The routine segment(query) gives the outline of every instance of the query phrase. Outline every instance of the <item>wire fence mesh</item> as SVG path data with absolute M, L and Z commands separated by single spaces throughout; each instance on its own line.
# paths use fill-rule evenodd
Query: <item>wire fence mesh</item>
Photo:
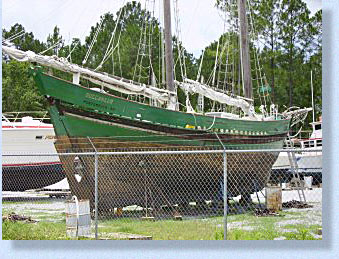
M 91 219 L 91 238 L 108 239 L 321 239 L 319 232 L 321 228 L 322 177 L 321 150 L 201 150 L 190 150 L 181 148 L 176 150 L 131 150 L 127 148 L 113 152 L 101 152 L 100 148 L 91 148 L 87 142 L 85 148 L 76 153 L 3 155 L 2 193 L 3 201 L 2 212 L 4 221 L 31 220 L 53 224 L 59 224 L 63 232 L 59 238 L 66 238 L 66 219 L 70 215 L 65 209 L 65 201 L 71 201 L 73 195 L 79 200 L 89 200 L 89 215 Z

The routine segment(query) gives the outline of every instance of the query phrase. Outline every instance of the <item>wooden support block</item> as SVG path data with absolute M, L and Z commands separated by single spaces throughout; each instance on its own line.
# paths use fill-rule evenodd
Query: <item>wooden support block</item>
M 112 240 L 116 239 L 121 240 L 152 240 L 152 236 L 146 236 L 137 234 L 125 233 L 108 233 L 107 235 L 99 237 L 99 240 Z M 91 237 L 94 238 L 95 238 L 93 234 Z
M 149 221 L 153 221 L 156 219 L 153 217 L 141 217 L 142 220 Z
M 266 187 L 265 191 L 266 193 L 266 205 L 267 209 L 271 210 L 275 212 L 282 210 L 282 190 L 280 186 L 274 186 L 276 187 L 270 186 L 272 187 Z
M 182 220 L 182 216 L 180 215 L 174 215 L 174 220 Z
M 130 240 L 152 240 L 152 236 L 133 236 L 131 237 L 127 238 Z
M 122 216 L 123 212 L 123 208 L 117 208 L 116 215 L 121 216 Z
M 173 218 L 176 220 L 182 220 L 182 216 L 180 214 L 176 209 L 173 213 Z

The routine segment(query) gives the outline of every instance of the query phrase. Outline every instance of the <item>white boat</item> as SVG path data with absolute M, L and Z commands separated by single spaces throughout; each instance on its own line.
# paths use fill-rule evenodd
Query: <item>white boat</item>
M 296 158 L 299 172 L 303 176 L 313 176 L 313 184 L 322 183 L 322 122 L 321 117 L 319 121 L 310 123 L 312 126 L 312 133 L 310 137 L 306 139 L 298 139 L 294 141 L 294 146 L 306 151 L 299 153 L 296 154 Z M 284 182 L 290 180 L 292 176 L 291 171 L 291 166 L 286 152 L 281 152 L 277 160 L 273 166 L 272 171 L 273 169 L 272 177 L 276 180 L 280 177 L 279 182 Z
M 35 119 L 30 116 L 23 116 L 23 113 L 7 113 L 2 116 L 2 191 L 22 191 L 30 189 L 38 189 L 58 182 L 66 177 L 62 169 L 61 163 L 58 156 L 7 156 L 10 155 L 20 155 L 36 153 L 41 153 L 56 154 L 56 150 L 54 146 L 54 130 L 52 124 L 44 122 L 43 118 Z

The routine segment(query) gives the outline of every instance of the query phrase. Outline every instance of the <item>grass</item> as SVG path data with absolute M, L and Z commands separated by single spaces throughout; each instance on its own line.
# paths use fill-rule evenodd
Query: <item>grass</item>
M 287 240 L 317 240 L 311 233 L 309 229 L 307 228 L 299 228 L 298 227 L 297 232 L 284 233 L 284 237 L 285 236 Z
M 129 220 L 123 219 L 125 220 L 108 221 L 100 223 L 100 227 L 99 229 L 100 233 L 120 232 L 137 234 L 149 236 L 150 234 L 154 240 L 193 240 L 200 239 L 207 240 L 214 239 L 215 232 L 217 231 L 219 224 L 222 228 L 222 218 L 220 217 L 212 221 L 192 220 L 187 220 L 179 221 L 173 220 L 153 221 Z
M 311 234 L 317 234 L 318 230 L 322 228 L 322 226 L 316 224 L 312 225 L 298 224 L 289 224 L 284 226 L 285 229 L 294 229 L 297 231 L 293 232 L 285 233 L 285 235 L 286 239 L 291 240 L 297 239 L 298 240 L 316 240 L 316 238 Z
M 152 236 L 153 240 L 219 240 L 223 239 L 223 217 L 210 217 L 203 219 L 185 219 L 181 221 L 171 220 L 166 220 L 146 221 L 126 218 L 111 220 L 99 220 L 99 236 L 105 237 L 112 233 L 120 232 Z M 315 240 L 314 235 L 321 226 L 317 225 L 289 224 L 278 227 L 277 223 L 296 218 L 304 215 L 303 213 L 295 212 L 281 212 L 279 217 L 257 217 L 250 213 L 234 215 L 230 215 L 227 220 L 229 228 L 227 234 L 227 239 L 232 240 L 272 240 L 279 237 L 283 237 L 289 240 Z M 40 213 L 28 214 L 34 219 L 40 220 L 36 223 L 12 222 L 2 222 L 2 231 L 3 239 L 10 240 L 53 240 L 68 239 L 66 236 L 65 213 L 48 214 L 41 211 Z M 286 229 L 292 232 L 284 231 Z
M 247 231 L 238 229 L 232 230 L 227 232 L 227 239 L 230 240 L 273 240 L 276 238 L 283 237 L 287 240 L 318 240 L 311 234 L 310 229 L 306 228 L 300 228 L 295 232 L 282 233 L 278 231 L 275 229 L 259 228 L 259 229 L 251 231 Z M 222 240 L 224 236 L 222 231 L 220 231 L 216 233 L 215 238 L 217 240 Z
M 272 240 L 282 235 L 277 230 L 270 228 L 259 228 L 254 230 L 250 231 L 238 229 L 234 229 L 227 232 L 227 240 Z M 223 232 L 222 231 L 218 231 L 215 235 L 215 239 L 218 240 L 223 240 L 224 236 Z
M 191 240 L 200 239 L 205 240 L 210 239 L 219 240 L 223 239 L 223 228 L 209 225 L 208 223 L 204 225 L 195 221 L 177 221 L 167 220 L 165 221 L 146 222 L 132 221 L 108 221 L 104 224 L 100 223 L 99 233 L 101 237 L 109 236 L 109 233 L 115 232 L 130 233 L 144 235 L 152 235 L 153 240 Z M 3 240 L 61 240 L 70 239 L 66 237 L 66 227 L 65 222 L 54 223 L 42 222 L 34 223 L 12 222 L 3 222 L 2 229 Z M 273 240 L 274 238 L 283 237 L 288 240 L 313 240 L 317 239 L 310 233 L 321 226 L 313 225 L 309 227 L 301 225 L 291 225 L 287 227 L 297 229 L 297 231 L 284 233 L 280 232 L 275 228 L 269 225 L 267 226 L 261 226 L 251 231 L 239 229 L 232 229 L 227 232 L 227 240 Z
M 53 223 L 43 222 L 35 223 L 13 222 L 2 222 L 2 236 L 3 240 L 62 240 L 67 239 L 66 234 L 66 223 Z

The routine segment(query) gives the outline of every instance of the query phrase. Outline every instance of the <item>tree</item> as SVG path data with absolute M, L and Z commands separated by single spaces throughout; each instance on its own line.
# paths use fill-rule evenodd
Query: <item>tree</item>
M 38 53 L 44 50 L 45 48 L 45 44 L 34 38 L 34 36 L 32 32 L 29 33 L 25 31 L 24 27 L 20 24 L 17 23 L 11 27 L 9 31 L 6 31 L 4 28 L 2 32 L 4 40 L 5 39 L 9 39 L 13 38 L 14 39 L 10 41 L 19 49 L 25 51 L 30 50 L 34 52 Z
M 16 111 L 29 111 L 46 110 L 46 102 L 43 96 L 38 93 L 38 90 L 33 79 L 28 72 L 30 64 L 25 62 L 12 61 L 8 63 L 2 62 L 2 78 L 3 82 L 2 87 L 2 108 L 3 112 Z
M 277 62 L 276 57 L 278 53 L 279 48 L 278 39 L 279 33 L 279 29 L 278 24 L 280 15 L 279 6 L 280 0 L 268 0 L 264 1 L 256 0 L 255 1 L 251 1 L 252 5 L 253 15 L 253 22 L 255 26 L 256 32 L 260 41 L 260 43 L 264 45 L 262 52 L 263 60 L 269 60 L 269 66 L 266 66 L 265 71 L 269 79 L 270 85 L 272 89 L 272 101 L 275 102 L 275 75 Z
M 310 25 L 310 12 L 306 4 L 301 0 L 282 0 L 280 7 L 281 11 L 281 14 L 279 22 L 279 37 L 284 56 L 286 57 L 282 67 L 288 71 L 289 103 L 290 108 L 294 105 L 293 99 L 296 88 L 297 75 L 299 74 L 305 55 L 305 50 L 308 46 L 309 42 L 308 26 Z
M 60 34 L 60 30 L 56 25 L 53 30 L 53 33 L 48 35 L 47 40 L 47 49 L 52 48 L 44 54 L 49 55 L 54 55 L 58 56 L 59 52 L 59 50 L 63 47 L 64 43 L 64 42 L 61 35 Z
M 128 3 L 117 12 L 115 16 L 109 13 L 104 14 L 101 18 L 102 22 L 98 23 L 91 28 L 90 34 L 86 39 L 85 48 L 89 49 L 97 31 L 98 33 L 96 40 L 93 45 L 90 55 L 85 65 L 94 69 L 98 68 L 101 71 L 105 72 L 146 84 L 152 84 L 153 73 L 156 77 L 158 87 L 164 87 L 161 83 L 162 74 L 161 59 L 161 30 L 159 22 L 147 11 L 142 8 L 140 3 L 134 2 Z M 173 44 L 174 60 L 178 61 L 178 48 L 180 44 L 185 56 L 187 76 L 193 79 L 196 75 L 196 67 L 193 55 L 187 52 L 183 47 L 181 42 L 177 42 L 176 37 L 173 37 Z M 112 44 L 114 51 L 105 57 L 112 34 L 115 30 L 115 35 L 112 39 Z M 175 76 L 177 80 L 182 80 L 179 66 L 177 65 L 175 71 Z M 179 89 L 179 101 L 185 104 L 185 97 Z M 101 64 L 104 57 L 106 61 Z
M 80 39 L 76 38 L 73 38 L 71 43 L 72 44 L 63 46 L 59 51 L 59 56 L 62 57 L 66 57 L 72 63 L 80 65 L 82 64 L 82 61 L 87 51 L 85 46 L 81 44 L 81 43 Z
M 313 39 L 313 43 L 314 53 L 311 57 L 309 61 L 313 74 L 314 95 L 315 99 L 315 112 L 318 113 L 318 117 L 322 112 L 322 12 L 320 9 L 312 18 L 312 26 L 314 38 Z
M 255 0 L 249 1 L 252 14 L 253 24 L 251 36 L 253 41 L 250 45 L 251 52 L 258 53 L 263 69 L 267 73 L 274 100 L 280 107 L 287 104 L 310 107 L 311 103 L 310 92 L 310 71 L 313 70 L 313 81 L 317 111 L 321 113 L 321 11 L 312 16 L 302 0 L 270 0 L 264 1 Z M 38 53 L 48 48 L 52 48 L 44 54 L 67 57 L 70 62 L 81 65 L 93 42 L 93 47 L 84 66 L 147 84 L 151 84 L 153 80 L 153 73 L 157 78 L 157 87 L 165 87 L 161 82 L 162 75 L 161 48 L 161 30 L 160 23 L 147 11 L 142 8 L 140 3 L 133 1 L 122 7 L 115 15 L 107 13 L 102 16 L 100 21 L 93 26 L 83 45 L 79 39 L 73 39 L 69 45 L 65 44 L 60 34 L 60 29 L 56 26 L 48 37 L 46 44 L 35 39 L 33 33 L 27 33 L 21 24 L 15 24 L 9 31 L 3 30 L 3 34 L 6 39 L 18 34 L 13 41 L 16 47 L 23 50 L 31 50 Z M 238 27 L 235 17 L 238 13 L 235 5 L 237 0 L 231 1 L 217 1 L 221 9 L 228 10 L 227 22 L 231 22 L 230 32 L 223 35 L 218 39 L 220 43 L 219 55 L 223 61 L 217 64 L 215 80 L 211 82 L 217 50 L 218 41 L 212 42 L 205 50 L 204 59 L 201 74 L 207 83 L 213 86 L 217 86 L 239 96 L 242 90 L 239 71 L 240 62 L 238 49 L 239 41 L 237 33 Z M 182 75 L 178 60 L 180 47 L 185 56 L 186 76 L 191 79 L 196 79 L 198 70 L 202 56 L 197 60 L 188 52 L 177 38 L 173 36 L 173 48 L 176 80 L 181 81 Z M 9 92 L 9 89 L 16 89 L 13 85 L 19 85 L 11 76 L 19 76 L 13 72 L 16 65 L 12 63 L 11 74 L 8 66 L 4 72 L 4 91 L 13 97 L 8 98 L 4 97 L 5 106 L 10 108 L 12 100 L 21 100 L 20 91 Z M 55 75 L 70 81 L 72 76 L 61 72 L 52 70 Z M 116 34 L 110 45 L 114 50 L 109 55 L 105 54 L 114 29 Z M 186 95 L 178 88 L 178 96 L 180 103 L 185 103 Z M 227 59 L 227 63 L 232 65 L 232 75 L 226 76 L 225 65 Z M 197 95 L 191 95 L 190 99 L 193 107 L 197 104 Z M 223 43 L 229 41 L 229 49 L 222 52 Z M 205 102 L 206 109 L 212 107 L 212 102 Z M 145 42 L 140 42 L 146 34 L 147 38 Z M 252 78 L 256 78 L 254 65 Z M 15 104 L 13 109 L 20 108 L 19 104 Z M 17 70 L 26 73 L 20 66 Z M 30 108 L 34 102 L 29 101 Z M 90 87 L 93 83 L 86 82 Z M 13 94 L 19 95 L 14 99 Z M 94 40 L 97 31 L 98 37 Z M 30 87 L 23 85 L 25 89 Z M 101 63 L 105 57 L 105 62 Z
M 259 52 L 259 58 L 261 61 L 264 71 L 267 75 L 272 91 L 271 95 L 274 103 L 278 104 L 280 107 L 285 105 L 292 106 L 295 104 L 302 107 L 311 107 L 311 98 L 307 98 L 310 94 L 310 71 L 317 70 L 317 74 L 315 80 L 321 79 L 321 11 L 311 17 L 310 12 L 305 3 L 301 0 L 268 0 L 266 1 L 254 0 L 248 2 L 248 8 L 251 12 L 252 17 L 251 36 L 253 42 L 252 49 Z M 229 19 L 234 19 L 237 15 L 237 10 L 234 6 L 238 0 L 228 1 L 216 0 L 218 7 L 228 12 Z M 234 31 L 238 31 L 234 22 L 230 28 Z M 317 106 L 320 106 L 321 101 L 317 99 Z

